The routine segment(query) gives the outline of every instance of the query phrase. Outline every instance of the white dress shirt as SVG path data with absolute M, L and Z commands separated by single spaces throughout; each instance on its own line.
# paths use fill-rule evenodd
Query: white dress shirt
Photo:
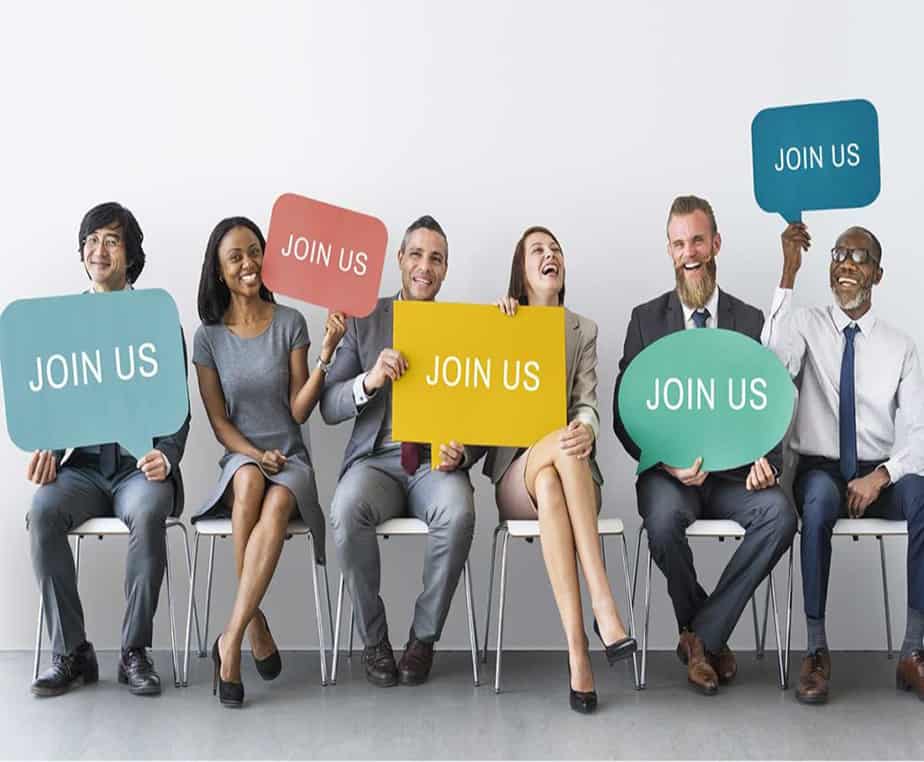
M 762 332 L 762 343 L 775 352 L 795 380 L 800 374 L 798 407 L 791 445 L 795 452 L 839 460 L 839 397 L 840 371 L 845 339 L 842 330 L 853 322 L 860 328 L 854 340 L 857 450 L 860 461 L 882 461 L 893 484 L 907 474 L 924 474 L 924 380 L 916 347 L 909 337 L 877 318 L 872 309 L 855 322 L 837 305 L 795 309 L 792 305 L 792 290 L 777 288 L 768 319 Z M 909 428 L 905 445 L 895 452 L 895 414 L 901 407 Z
M 716 285 L 711 296 L 703 308 L 709 311 L 709 316 L 706 321 L 705 328 L 717 328 L 717 322 L 719 291 L 718 286 Z M 685 329 L 697 328 L 691 316 L 698 310 L 686 306 L 681 299 L 681 304 L 684 316 L 684 325 Z

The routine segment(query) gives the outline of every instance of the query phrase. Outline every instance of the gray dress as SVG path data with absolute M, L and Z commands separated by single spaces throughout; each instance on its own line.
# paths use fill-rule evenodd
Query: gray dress
M 212 325 L 200 324 L 194 338 L 193 364 L 215 369 L 219 376 L 229 419 L 245 438 L 261 450 L 279 449 L 288 458 L 285 466 L 276 474 L 262 473 L 268 481 L 288 488 L 295 497 L 299 514 L 312 530 L 319 562 L 323 562 L 325 522 L 319 503 L 314 471 L 298 425 L 292 417 L 289 401 L 289 355 L 294 349 L 310 346 L 305 318 L 299 311 L 276 303 L 270 325 L 262 334 L 251 338 L 240 338 L 221 323 Z M 227 451 L 220 461 L 221 475 L 211 495 L 192 517 L 193 521 L 206 516 L 228 515 L 228 509 L 221 499 L 237 470 L 247 464 L 261 465 L 255 460 L 244 454 Z

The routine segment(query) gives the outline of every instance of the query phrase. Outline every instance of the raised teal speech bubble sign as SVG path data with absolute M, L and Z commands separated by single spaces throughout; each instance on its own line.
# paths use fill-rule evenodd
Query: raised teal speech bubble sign
M 875 107 L 867 100 L 849 100 L 766 109 L 759 111 L 751 125 L 754 191 L 757 202 L 764 211 L 780 213 L 787 222 L 801 222 L 801 211 L 860 207 L 873 203 L 880 191 L 880 169 L 878 119 Z
M 153 437 L 172 434 L 181 428 L 189 409 L 182 335 L 176 304 L 166 291 L 153 289 L 18 300 L 7 306 L 0 317 L 0 355 L 7 426 L 13 443 L 24 450 L 53 449 L 117 442 L 139 459 L 151 449 Z
M 675 467 L 690 467 L 698 456 L 703 458 L 702 471 L 719 471 L 745 465 L 765 455 L 782 440 L 793 416 L 794 388 L 787 370 L 772 352 L 744 334 L 722 329 L 692 329 L 673 333 L 651 344 L 631 362 L 622 379 L 618 398 L 619 414 L 627 431 L 641 450 L 638 474 L 659 462 Z

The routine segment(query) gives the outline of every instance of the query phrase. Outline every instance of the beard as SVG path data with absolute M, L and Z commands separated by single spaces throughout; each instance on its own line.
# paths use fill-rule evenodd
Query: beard
M 712 296 L 716 286 L 716 275 L 717 269 L 714 257 L 703 265 L 703 276 L 691 281 L 686 276 L 686 271 L 681 267 L 675 270 L 676 286 L 679 298 L 686 307 L 695 310 L 703 308 Z
M 836 302 L 843 311 L 852 311 L 857 309 L 869 301 L 871 293 L 871 288 L 868 284 L 859 287 L 854 297 L 849 299 L 842 299 L 832 284 L 831 290 Z

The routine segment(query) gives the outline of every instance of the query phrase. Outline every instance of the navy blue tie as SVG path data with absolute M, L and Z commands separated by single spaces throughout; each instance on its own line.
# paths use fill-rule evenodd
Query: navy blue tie
M 839 436 L 840 470 L 843 477 L 847 482 L 854 478 L 857 472 L 857 447 L 855 397 L 855 366 L 854 339 L 860 327 L 852 323 L 843 329 L 845 340 L 840 373 L 839 410 Z
M 691 317 L 696 328 L 701 328 L 705 327 L 707 321 L 710 316 L 710 312 L 706 307 L 701 310 L 697 310 L 693 312 Z

